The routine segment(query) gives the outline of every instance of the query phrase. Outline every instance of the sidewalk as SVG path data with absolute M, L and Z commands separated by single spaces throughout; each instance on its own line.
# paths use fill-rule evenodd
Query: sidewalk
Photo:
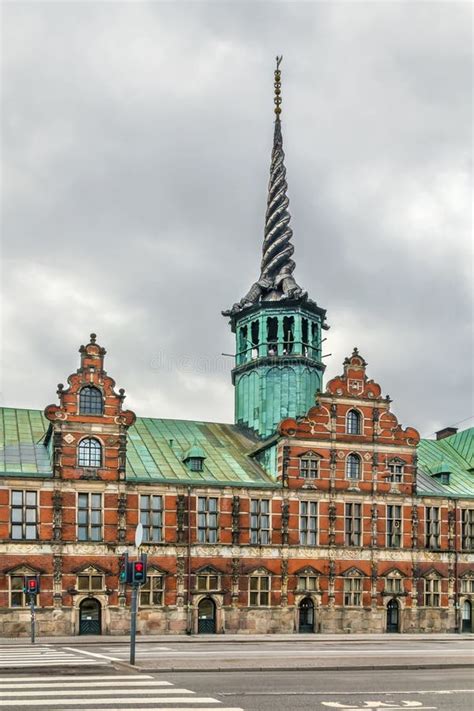
M 392 640 L 393 641 L 413 640 L 420 641 L 470 641 L 474 644 L 474 633 L 414 634 L 310 634 L 306 635 L 295 633 L 286 635 L 280 634 L 257 635 L 237 634 L 203 635 L 137 635 L 137 643 L 163 644 L 190 643 L 210 643 L 214 644 L 241 643 L 287 643 L 292 642 L 299 644 L 320 642 L 369 643 Z M 88 636 L 36 637 L 36 644 L 60 645 L 82 644 L 108 646 L 115 643 L 119 644 L 128 643 L 131 638 L 127 635 L 86 635 Z M 30 643 L 29 636 L 13 638 L 6 638 L 0 637 L 0 645 L 26 645 Z

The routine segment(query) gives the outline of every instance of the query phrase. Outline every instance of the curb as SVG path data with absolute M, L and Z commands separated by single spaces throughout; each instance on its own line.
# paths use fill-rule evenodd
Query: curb
M 211 673 L 218 672 L 241 673 L 256 672 L 260 673 L 281 672 L 327 672 L 350 671 L 362 671 L 367 670 L 371 671 L 398 670 L 449 669 L 473 669 L 473 663 L 432 663 L 408 665 L 404 664 L 397 665 L 393 664 L 382 665 L 378 664 L 362 665 L 307 666 L 301 667 L 290 666 L 282 667 L 267 667 L 263 666 L 241 667 L 184 668 L 180 667 L 151 667 L 133 666 L 126 662 L 111 662 L 112 666 L 117 670 L 128 670 L 137 673 Z

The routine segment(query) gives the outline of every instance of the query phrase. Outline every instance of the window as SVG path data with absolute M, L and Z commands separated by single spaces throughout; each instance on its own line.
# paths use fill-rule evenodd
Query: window
M 37 538 L 37 524 L 38 520 L 37 499 L 37 492 L 33 491 L 13 490 L 11 494 L 11 539 L 23 539 L 32 540 Z
M 426 507 L 425 512 L 426 510 L 425 547 L 428 548 L 439 548 L 440 544 L 440 511 L 439 507 Z
M 473 577 L 468 576 L 461 579 L 461 592 L 464 594 L 474 594 L 474 577 Z
M 261 545 L 270 543 L 270 500 L 266 499 L 251 499 L 250 504 L 250 543 Z
M 78 466 L 83 467 L 89 467 L 96 468 L 101 466 L 102 458 L 102 448 L 100 443 L 98 440 L 91 438 L 86 438 L 81 440 L 78 447 Z
M 100 591 L 104 589 L 104 575 L 96 571 L 85 571 L 78 574 L 77 579 L 77 587 L 78 591 Z
M 298 574 L 298 580 L 297 591 L 303 591 L 310 592 L 318 590 L 318 579 L 317 575 L 311 574 Z
M 156 495 L 140 495 L 140 521 L 143 526 L 143 542 L 162 542 L 163 512 L 163 500 L 162 496 Z
M 100 541 L 102 538 L 102 495 L 91 493 L 78 493 L 78 517 L 77 521 L 78 527 L 78 541 Z
M 346 462 L 346 477 L 350 479 L 361 479 L 361 460 L 359 455 L 353 453 L 348 455 Z
M 385 580 L 385 592 L 391 594 L 399 594 L 403 592 L 402 578 L 394 575 L 389 575 Z
M 307 454 L 300 458 L 300 477 L 308 479 L 313 479 L 318 477 L 319 471 L 319 457 L 313 454 Z
M 216 573 L 207 571 L 203 571 L 196 576 L 196 587 L 198 591 L 206 592 L 211 591 L 215 591 L 219 590 L 220 586 L 220 576 Z
M 357 503 L 345 503 L 345 544 L 351 546 L 359 546 L 361 542 L 362 519 L 361 518 L 361 504 Z
M 360 435 L 362 431 L 362 421 L 361 414 L 356 410 L 352 410 L 354 409 L 348 411 L 346 418 L 346 434 Z
M 202 543 L 216 543 L 218 539 L 218 499 L 213 497 L 198 497 L 198 527 L 197 531 L 198 537 L 198 541 Z
M 10 607 L 24 607 L 29 605 L 28 595 L 24 592 L 25 586 L 25 575 L 20 575 L 13 574 L 9 576 L 10 580 Z
M 252 575 L 249 579 L 249 606 L 268 606 L 270 603 L 270 576 L 266 575 Z
M 462 509 L 462 548 L 465 550 L 474 550 L 474 509 Z
M 388 469 L 390 473 L 388 477 L 387 476 L 387 481 L 392 482 L 403 482 L 404 467 L 404 463 L 396 460 L 388 463 Z
M 349 577 L 344 579 L 344 606 L 360 606 L 362 598 L 362 579 L 359 577 Z
M 203 459 L 199 457 L 190 457 L 188 460 L 188 466 L 191 471 L 196 472 L 202 472 L 203 470 Z
M 441 606 L 440 605 L 441 582 L 439 578 L 428 578 L 424 580 L 424 606 L 435 607 Z
M 101 391 L 97 387 L 89 386 L 81 388 L 79 399 L 79 408 L 80 414 L 103 415 L 103 399 Z
M 140 588 L 140 596 L 139 603 L 140 607 L 145 606 L 162 606 L 164 603 L 164 575 L 152 570 L 148 572 L 146 582 Z
M 316 545 L 317 535 L 317 502 L 313 501 L 300 501 L 300 545 Z
M 401 506 L 399 505 L 387 505 L 387 547 L 397 548 L 401 546 L 402 517 Z

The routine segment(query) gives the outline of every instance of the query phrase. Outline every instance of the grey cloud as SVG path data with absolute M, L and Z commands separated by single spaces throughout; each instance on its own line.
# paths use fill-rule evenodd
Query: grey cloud
M 400 419 L 425 433 L 472 415 L 470 309 L 472 274 L 470 191 L 472 184 L 471 124 L 471 6 L 466 3 L 53 3 L 5 4 L 3 62 L 4 108 L 2 121 L 5 191 L 3 215 L 3 401 L 10 405 L 42 407 L 54 399 L 55 385 L 77 367 L 76 349 L 93 329 L 108 350 L 107 369 L 128 392 L 127 404 L 140 414 L 232 420 L 231 359 L 219 354 L 233 352 L 233 339 L 219 311 L 239 298 L 258 274 L 271 142 L 273 56 L 283 52 L 284 135 L 298 280 L 329 313 L 327 377 L 340 372 L 342 359 L 356 343 L 369 362 L 369 372 L 394 399 Z

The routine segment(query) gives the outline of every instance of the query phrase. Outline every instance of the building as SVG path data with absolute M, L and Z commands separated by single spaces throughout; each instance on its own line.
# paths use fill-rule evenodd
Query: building
M 80 366 L 57 391 L 59 402 L 41 411 L 3 408 L 0 468 L 0 635 L 9 637 L 28 633 L 30 615 L 24 590 L 25 575 L 38 575 L 41 583 L 37 613 L 38 634 L 122 634 L 129 629 L 129 591 L 118 581 L 122 555 L 134 555 L 134 530 L 142 521 L 149 576 L 140 593 L 138 628 L 141 633 L 285 633 L 471 631 L 474 594 L 474 431 L 443 430 L 436 441 L 421 440 L 415 428 L 401 428 L 378 384 L 366 376 L 366 362 L 356 348 L 344 362 L 342 375 L 322 386 L 321 331 L 327 328 L 326 314 L 295 281 L 280 116 L 280 69 L 275 74 L 275 130 L 260 277 L 241 300 L 225 313 L 236 336 L 234 424 L 143 418 L 124 408 L 124 395 L 104 369 L 105 352 L 92 333 L 88 344 L 80 347 Z

